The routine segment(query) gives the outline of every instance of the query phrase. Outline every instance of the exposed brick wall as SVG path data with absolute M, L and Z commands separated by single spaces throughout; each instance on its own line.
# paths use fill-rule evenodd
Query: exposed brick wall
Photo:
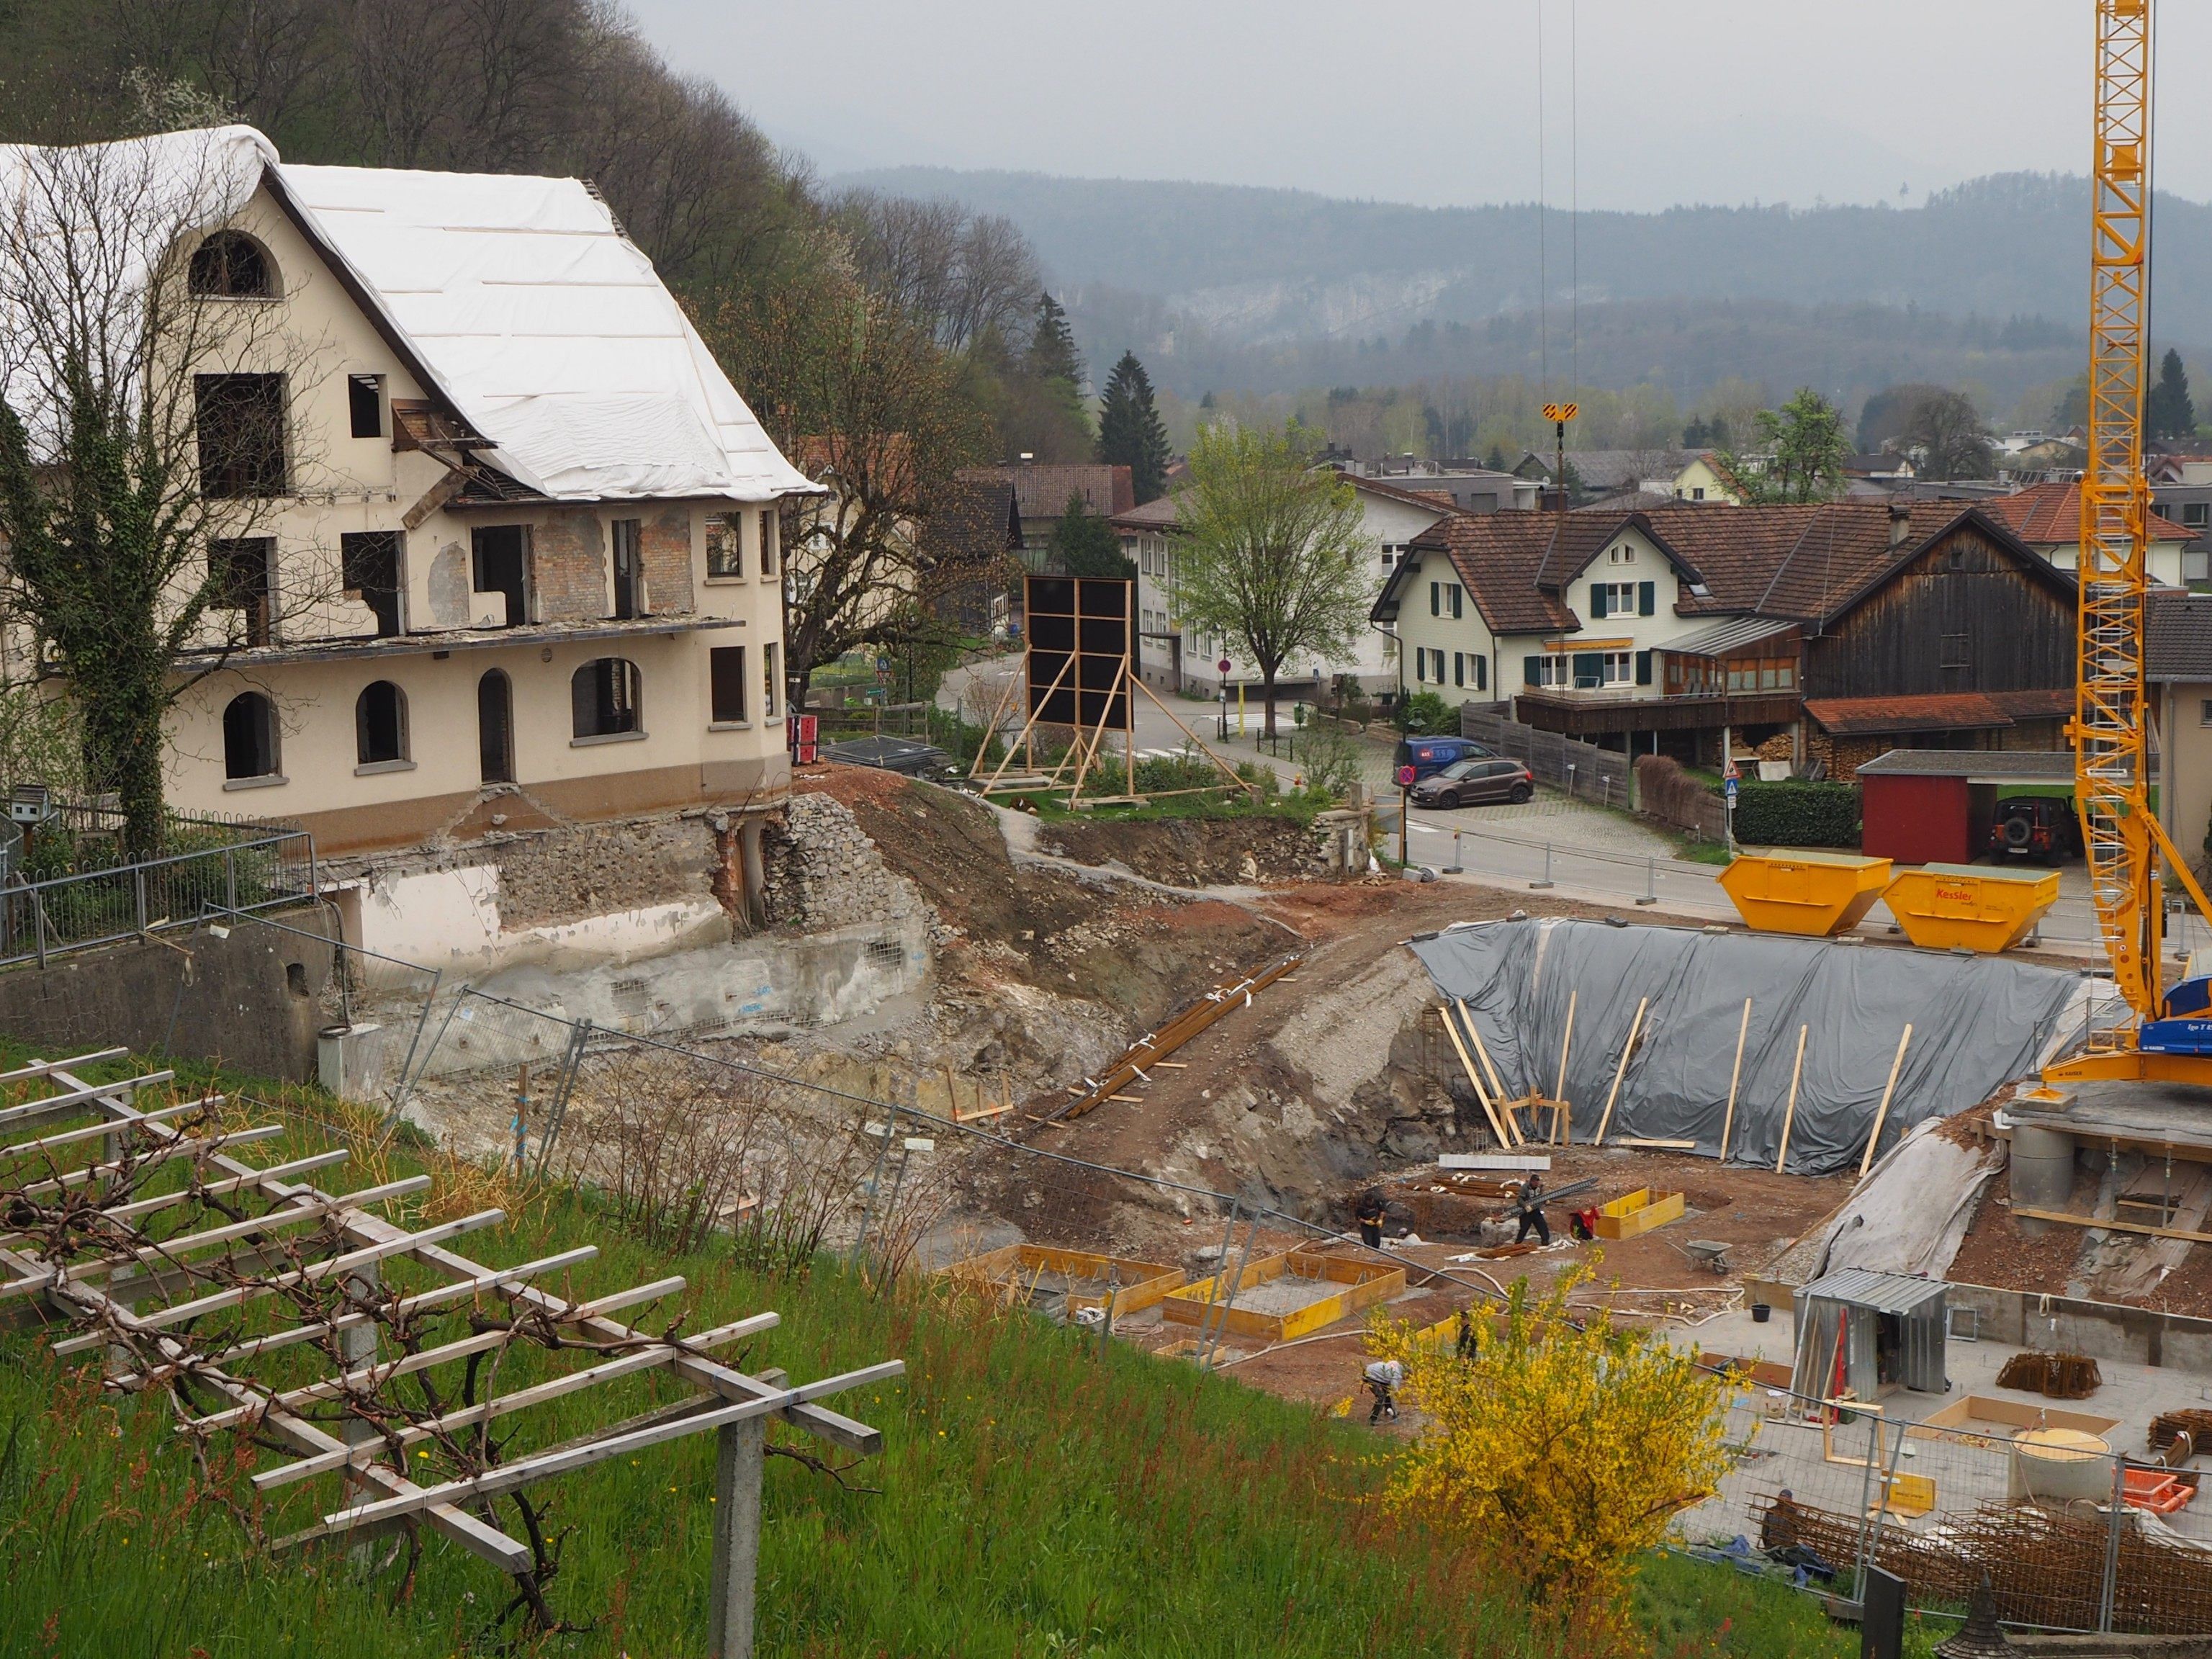
M 691 516 L 688 507 L 673 504 L 641 521 L 641 546 L 649 613 L 658 616 L 688 614 L 693 611 Z
M 588 509 L 550 511 L 532 526 L 532 580 L 538 620 L 549 622 L 598 619 L 609 615 L 607 550 L 602 527 L 595 513 Z

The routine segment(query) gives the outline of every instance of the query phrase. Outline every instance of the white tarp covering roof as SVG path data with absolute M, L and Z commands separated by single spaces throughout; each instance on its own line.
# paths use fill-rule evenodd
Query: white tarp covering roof
M 210 198 L 203 224 L 217 223 L 243 205 L 265 161 L 313 237 L 345 267 L 436 381 L 436 392 L 498 449 L 487 459 L 528 485 L 561 500 L 702 495 L 757 501 L 817 489 L 783 458 L 705 346 L 645 255 L 620 233 L 609 210 L 577 179 L 281 164 L 270 141 L 252 128 L 235 125 L 100 147 L 123 155 L 149 147 L 175 179 L 202 181 Z M 0 190 L 18 202 L 31 150 L 0 149 Z

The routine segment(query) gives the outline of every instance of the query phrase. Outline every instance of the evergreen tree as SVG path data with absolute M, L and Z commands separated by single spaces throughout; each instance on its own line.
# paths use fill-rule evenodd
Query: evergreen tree
M 1121 552 L 1119 537 L 1106 518 L 1090 510 L 1079 492 L 1072 493 L 1064 513 L 1052 530 L 1048 550 L 1053 563 L 1067 575 L 1133 580 L 1135 569 Z
M 1040 380 L 1063 380 L 1071 392 L 1079 392 L 1085 368 L 1076 349 L 1063 309 L 1048 292 L 1041 292 L 1034 331 L 1024 364 L 1025 371 Z
M 2146 414 L 2148 435 L 2154 439 L 2172 439 L 2194 436 L 2196 420 L 2186 373 L 2178 350 L 2170 348 L 2162 359 L 2159 380 L 2149 393 Z
M 1097 456 L 1102 464 L 1127 465 L 1131 470 L 1135 501 L 1141 505 L 1162 495 L 1170 449 L 1164 425 L 1156 410 L 1153 389 L 1145 369 L 1133 352 L 1125 351 L 1109 377 L 1100 412 Z

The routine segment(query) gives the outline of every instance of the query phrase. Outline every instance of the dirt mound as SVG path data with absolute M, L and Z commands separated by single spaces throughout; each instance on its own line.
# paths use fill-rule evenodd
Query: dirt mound
M 838 767 L 795 781 L 796 788 L 833 795 L 846 805 L 891 871 L 911 880 L 955 938 L 939 958 L 942 972 L 981 985 L 1012 981 L 1107 1006 L 1116 1025 L 1152 1024 L 1225 978 L 1279 955 L 1288 939 L 1283 929 L 1231 905 L 1209 901 L 1181 901 L 1104 878 L 1094 884 L 1063 872 L 1013 864 L 992 811 L 960 793 L 872 769 Z
M 1039 827 L 1040 849 L 1090 865 L 1118 864 L 1148 879 L 1182 887 L 1310 878 L 1324 873 L 1326 866 L 1313 830 L 1292 818 L 1270 816 L 1127 822 L 1057 823 Z

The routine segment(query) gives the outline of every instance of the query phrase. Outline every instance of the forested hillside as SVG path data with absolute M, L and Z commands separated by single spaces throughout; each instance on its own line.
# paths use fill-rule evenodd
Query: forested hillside
M 2082 179 L 2022 173 L 1984 179 L 1931 198 L 1924 207 L 1685 207 L 1653 214 L 1584 212 L 1574 229 L 1557 209 L 1547 215 L 1542 252 L 1534 204 L 1445 210 L 1340 200 L 1284 190 L 909 168 L 853 177 L 877 189 L 948 199 L 1012 220 L 1036 247 L 1050 279 L 1068 288 L 1079 335 L 1091 349 L 1152 347 L 1156 378 L 1186 396 L 1230 386 L 1270 392 L 1340 382 L 1377 386 L 1438 374 L 1536 374 L 1545 353 L 1539 302 L 1549 295 L 1553 368 L 1568 355 L 1567 311 L 1578 289 L 1581 373 L 1601 386 L 1658 382 L 1686 404 L 1729 376 L 1859 395 L 1900 378 L 1978 385 L 2000 410 L 2027 390 L 2080 369 L 2087 282 L 2087 192 Z M 2161 340 L 2211 342 L 2212 206 L 2161 198 L 2156 226 L 2155 316 Z

